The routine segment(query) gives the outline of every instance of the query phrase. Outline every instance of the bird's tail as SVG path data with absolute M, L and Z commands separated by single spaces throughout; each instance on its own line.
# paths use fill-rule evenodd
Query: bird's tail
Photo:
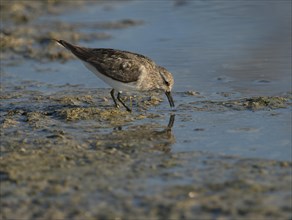
M 67 49 L 71 51 L 75 56 L 82 60 L 87 60 L 90 56 L 89 57 L 90 53 L 90 52 L 88 48 L 81 47 L 71 44 L 66 41 L 62 40 L 60 40 L 52 39 L 55 41 L 59 44 L 63 46 Z
M 59 44 L 63 46 L 67 49 L 71 51 L 75 49 L 77 47 L 63 40 L 52 39 L 55 41 Z

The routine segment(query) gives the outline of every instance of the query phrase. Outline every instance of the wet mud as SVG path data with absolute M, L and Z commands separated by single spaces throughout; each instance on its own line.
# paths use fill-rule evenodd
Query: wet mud
M 139 219 L 191 219 L 198 215 L 206 219 L 223 218 L 228 219 L 241 218 L 256 219 L 289 219 L 291 211 L 290 203 L 291 195 L 291 162 L 251 159 L 228 156 L 223 156 L 200 152 L 172 153 L 171 146 L 176 140 L 172 130 L 176 112 L 163 114 L 151 111 L 158 104 L 149 102 L 150 98 L 141 98 L 138 104 L 134 102 L 132 113 L 114 107 L 109 97 L 109 89 L 93 90 L 73 87 L 74 92 L 69 88 L 46 96 L 42 92 L 22 89 L 11 93 L 12 88 L 5 88 L 1 94 L 1 163 L 1 219 L 90 219 L 95 218 L 114 219 L 136 219 L 138 214 Z M 229 101 L 198 101 L 178 106 L 176 110 L 180 112 L 211 111 L 269 111 L 269 109 L 287 108 L 291 103 L 291 97 L 258 97 Z M 175 96 L 184 96 L 184 94 L 175 94 Z
M 291 109 L 291 93 L 275 96 L 267 96 L 236 98 L 226 93 L 220 95 L 220 100 L 211 100 L 194 91 L 174 92 L 175 99 L 179 100 L 175 109 L 166 111 L 162 106 L 165 98 L 162 94 L 156 93 L 137 95 L 133 98 L 133 112 L 129 113 L 123 108 L 115 108 L 109 94 L 110 90 L 85 88 L 80 85 L 57 85 L 42 83 L 35 81 L 13 81 L 5 67 L 21 65 L 18 60 L 28 60 L 34 62 L 64 62 L 72 58 L 70 54 L 52 44 L 48 38 L 57 38 L 61 36 L 72 42 L 97 40 L 113 37 L 105 30 L 116 28 L 127 28 L 137 25 L 143 25 L 143 21 L 126 19 L 119 21 L 86 24 L 88 28 L 95 29 L 94 33 L 83 32 L 84 24 L 72 24 L 54 21 L 47 23 L 47 29 L 39 29 L 42 24 L 32 21 L 41 14 L 31 12 L 46 7 L 46 14 L 63 13 L 62 1 L 35 1 L 33 5 L 27 1 L 13 1 L 13 4 L 1 3 L 1 11 L 5 11 L 2 19 L 7 23 L 1 30 L 1 96 L 0 125 L 1 131 L 0 184 L 0 219 L 291 219 L 291 161 L 284 161 L 244 158 L 237 156 L 229 156 L 198 151 L 186 152 L 173 152 L 172 145 L 177 142 L 173 130 L 176 123 L 186 121 L 198 112 L 271 112 L 277 115 L 283 109 Z M 72 5 L 66 3 L 67 11 L 77 6 L 78 1 Z M 130 102 L 129 98 L 125 96 L 125 102 Z M 205 130 L 197 128 L 198 132 Z

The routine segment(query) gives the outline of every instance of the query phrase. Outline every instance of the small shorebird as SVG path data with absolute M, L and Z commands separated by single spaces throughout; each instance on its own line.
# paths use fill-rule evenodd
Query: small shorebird
M 54 40 L 56 41 L 74 54 L 78 58 L 82 61 L 84 65 L 98 77 L 113 88 L 110 93 L 116 107 L 120 107 L 117 102 L 117 100 L 131 113 L 131 110 L 122 100 L 120 96 L 123 91 L 148 91 L 157 90 L 164 91 L 168 99 L 170 106 L 174 108 L 174 103 L 171 92 L 174 82 L 174 80 L 171 73 L 164 68 L 156 64 L 149 58 L 139 54 L 126 51 L 102 48 L 87 48 L 73 45 L 63 40 Z M 115 90 L 117 90 L 117 99 L 115 97 Z

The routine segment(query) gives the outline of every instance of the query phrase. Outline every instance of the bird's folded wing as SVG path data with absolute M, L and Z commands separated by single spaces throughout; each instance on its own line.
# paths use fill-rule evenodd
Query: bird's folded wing
M 87 62 L 96 68 L 100 73 L 105 75 L 115 80 L 122 81 L 120 82 L 128 83 L 133 82 L 138 80 L 141 73 L 141 64 L 138 63 L 133 60 L 127 59 L 122 59 L 124 58 L 119 59 L 114 57 L 110 57 L 104 58 L 100 57 L 92 57 L 86 60 L 86 62 Z
M 76 46 L 64 41 L 59 42 L 68 49 L 77 57 L 83 61 L 89 63 L 101 73 L 115 80 L 127 83 L 134 82 L 138 80 L 143 70 L 143 66 L 147 63 L 153 65 L 155 64 L 148 58 L 142 55 L 124 51 L 109 49 L 101 48 L 93 49 Z

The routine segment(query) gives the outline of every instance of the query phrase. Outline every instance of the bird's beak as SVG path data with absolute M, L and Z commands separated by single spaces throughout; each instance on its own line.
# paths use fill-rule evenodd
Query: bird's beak
M 170 91 L 166 91 L 165 93 L 168 99 L 169 103 L 171 107 L 175 107 L 173 99 Z

